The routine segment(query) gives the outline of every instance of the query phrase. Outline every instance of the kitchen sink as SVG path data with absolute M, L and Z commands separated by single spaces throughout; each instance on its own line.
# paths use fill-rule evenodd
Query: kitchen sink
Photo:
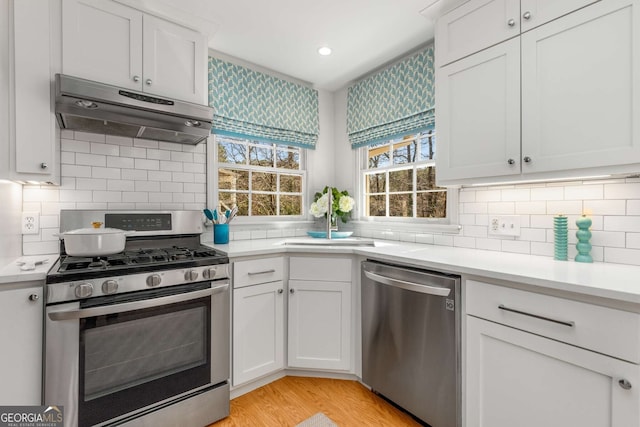
M 376 246 L 375 241 L 371 239 L 355 237 L 331 239 L 321 238 L 302 237 L 300 238 L 296 238 L 288 239 L 282 242 L 283 245 L 292 246 L 367 246 L 371 247 Z

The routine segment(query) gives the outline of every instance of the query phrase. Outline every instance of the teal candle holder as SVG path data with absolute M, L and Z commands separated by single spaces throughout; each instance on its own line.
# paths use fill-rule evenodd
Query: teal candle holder
M 568 260 L 568 218 L 563 215 L 558 215 L 554 217 L 554 259 L 564 261 Z
M 576 236 L 578 240 L 576 247 L 578 253 L 575 258 L 576 262 L 590 263 L 594 262 L 590 254 L 592 247 L 589 241 L 592 235 L 588 228 L 592 225 L 592 221 L 588 216 L 583 215 L 576 220 L 576 224 L 578 228 L 576 232 Z

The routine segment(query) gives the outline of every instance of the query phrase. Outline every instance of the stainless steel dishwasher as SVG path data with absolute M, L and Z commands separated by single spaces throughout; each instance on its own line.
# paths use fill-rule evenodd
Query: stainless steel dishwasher
M 460 298 L 460 277 L 436 272 L 398 266 L 367 260 L 362 263 L 362 352 L 363 356 L 362 379 L 371 389 L 404 409 L 432 427 L 461 427 Z

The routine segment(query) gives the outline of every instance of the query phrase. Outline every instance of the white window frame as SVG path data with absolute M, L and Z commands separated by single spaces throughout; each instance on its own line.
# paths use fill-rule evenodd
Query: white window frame
M 367 181 L 365 176 L 373 174 L 385 173 L 388 182 L 388 175 L 390 171 L 414 169 L 412 191 L 406 193 L 417 194 L 416 189 L 417 178 L 416 169 L 427 167 L 436 167 L 435 160 L 421 160 L 411 163 L 393 164 L 393 152 L 391 148 L 390 165 L 374 169 L 369 169 L 368 146 L 364 146 L 359 149 L 357 157 L 358 181 L 358 205 L 362 207 L 358 213 L 358 222 L 363 223 L 379 224 L 377 223 L 391 224 L 400 229 L 406 228 L 414 230 L 417 225 L 421 231 L 458 232 L 460 228 L 458 224 L 458 187 L 447 187 L 447 195 L 446 218 L 416 218 L 417 203 L 413 202 L 413 217 L 396 217 L 388 216 L 389 210 L 389 190 L 385 193 L 387 198 L 386 203 L 387 216 L 368 216 L 366 211 L 367 203 L 366 199 L 367 195 L 366 190 Z M 392 138 L 387 142 L 391 145 Z M 391 192 L 397 194 L 403 192 Z
M 307 220 L 308 191 L 307 190 L 308 182 L 306 164 L 306 150 L 303 148 L 299 148 L 299 159 L 300 169 L 296 170 L 273 167 L 256 166 L 248 164 L 249 153 L 247 152 L 247 164 L 227 163 L 220 163 L 218 157 L 218 148 L 216 135 L 212 135 L 208 138 L 207 145 L 208 158 L 213 161 L 207 161 L 207 183 L 208 189 L 207 194 L 209 202 L 208 206 L 212 209 L 218 206 L 219 197 L 218 182 L 218 177 L 219 169 L 231 169 L 252 171 L 256 172 L 273 173 L 280 175 L 294 175 L 302 177 L 301 193 L 281 193 L 284 194 L 300 194 L 302 206 L 301 215 L 242 216 L 238 216 L 234 221 L 237 224 L 246 224 L 275 223 L 282 222 L 289 223 L 305 221 Z M 274 194 L 273 192 L 257 191 L 252 191 L 251 186 L 251 180 L 249 180 L 249 199 L 254 194 Z M 280 194 L 280 181 L 278 178 L 277 183 L 277 188 L 275 194 Z M 252 140 L 247 138 L 235 138 L 246 141 L 250 144 Z

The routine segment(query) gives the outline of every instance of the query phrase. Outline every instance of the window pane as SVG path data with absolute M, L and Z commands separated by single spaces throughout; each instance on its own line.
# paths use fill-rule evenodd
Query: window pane
M 224 192 L 220 191 L 219 194 L 219 203 L 218 210 L 222 212 L 227 210 L 233 208 L 233 206 L 238 206 L 238 216 L 244 216 L 248 215 L 248 193 L 236 193 Z
M 412 163 L 416 161 L 416 143 L 414 139 L 410 141 L 406 141 L 394 144 L 393 153 L 393 164 L 403 164 Z
M 384 145 L 373 146 L 368 149 L 368 165 L 369 169 L 374 169 L 390 165 L 390 148 L 389 144 L 382 144 Z
M 419 191 L 438 189 L 441 187 L 436 186 L 436 175 L 435 167 L 428 167 L 422 168 L 416 170 L 417 178 L 416 190 Z
M 246 151 L 247 149 L 246 145 L 240 144 L 235 143 L 231 141 L 222 139 L 218 141 L 218 159 L 220 163 L 246 164 Z
M 276 167 L 280 168 L 297 170 L 300 169 L 300 157 L 298 151 L 293 151 L 277 150 L 276 154 L 277 156 L 276 162 Z
M 413 217 L 413 199 L 412 194 L 389 194 L 389 216 L 394 217 Z
M 370 174 L 366 175 L 367 179 L 367 193 L 381 193 L 386 191 L 386 178 L 384 172 L 379 174 Z
M 289 175 L 282 174 L 280 177 L 280 192 L 291 193 L 298 193 L 302 192 L 302 177 L 294 175 Z
M 446 218 L 446 191 L 436 191 L 438 192 L 418 193 L 417 198 L 417 217 L 426 218 Z
M 371 195 L 367 197 L 368 201 L 368 216 L 386 216 L 386 199 L 384 195 Z
M 276 215 L 276 194 L 252 194 L 251 211 L 251 216 L 267 216 Z
M 249 173 L 248 171 L 228 169 L 219 169 L 218 176 L 218 188 L 222 190 L 243 190 L 248 191 Z
M 431 131 L 430 133 L 422 134 L 423 135 L 420 139 L 420 147 L 421 151 L 420 160 L 430 160 L 434 159 L 435 155 L 435 133 Z
M 274 152 L 273 147 L 263 147 L 249 146 L 249 161 L 250 165 L 268 167 L 273 167 L 273 160 Z
M 280 215 L 302 215 L 302 196 L 290 195 L 280 195 Z
M 408 191 L 413 191 L 413 169 L 404 169 L 406 170 L 389 171 L 389 191 L 393 192 Z
M 269 191 L 273 192 L 277 191 L 277 174 L 273 173 L 252 172 L 252 191 Z

